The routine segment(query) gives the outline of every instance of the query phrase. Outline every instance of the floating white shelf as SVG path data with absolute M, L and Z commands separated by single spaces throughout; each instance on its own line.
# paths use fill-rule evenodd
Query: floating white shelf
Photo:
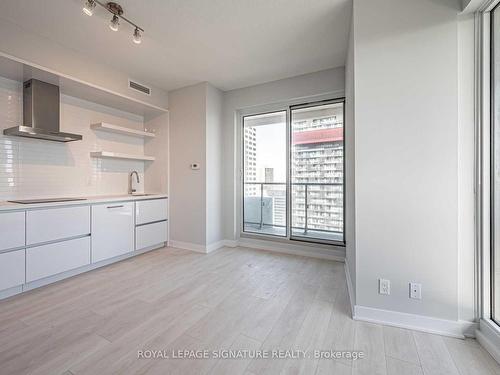
M 100 123 L 90 124 L 91 129 L 96 130 L 104 131 L 106 132 L 115 133 L 138 137 L 147 138 L 154 138 L 156 134 L 148 132 L 132 129 L 111 124 L 102 122 Z
M 92 152 L 91 151 L 90 156 L 96 158 L 103 158 L 124 159 L 131 160 L 150 161 L 154 161 L 155 157 L 150 156 L 136 155 L 127 154 L 104 151 L 95 151 L 97 152 Z

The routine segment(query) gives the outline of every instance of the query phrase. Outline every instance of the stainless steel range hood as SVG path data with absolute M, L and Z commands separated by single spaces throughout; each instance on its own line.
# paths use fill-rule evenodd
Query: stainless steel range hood
M 64 142 L 76 141 L 82 139 L 82 135 L 60 132 L 60 119 L 59 115 L 60 109 L 60 100 L 59 87 L 36 79 L 32 79 L 25 82 L 23 86 L 23 125 L 5 129 L 3 135 L 26 137 L 53 141 Z

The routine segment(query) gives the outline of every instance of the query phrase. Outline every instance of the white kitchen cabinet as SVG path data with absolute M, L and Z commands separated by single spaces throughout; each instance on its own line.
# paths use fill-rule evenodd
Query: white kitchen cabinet
M 90 233 L 90 206 L 75 206 L 71 207 L 55 208 L 33 210 L 27 211 L 26 220 L 26 239 L 27 245 L 36 244 L 51 241 L 65 239 L 78 236 L 85 235 Z
M 141 200 L 136 202 L 136 225 L 166 220 L 168 215 L 168 204 L 167 199 L 155 199 L 151 200 Z
M 25 211 L 17 211 L 15 212 L 10 212 L 0 213 L 0 231 L 1 235 L 0 246 L 0 251 L 24 246 L 25 244 Z
M 167 221 L 156 222 L 156 223 L 142 225 L 136 227 L 136 250 L 140 250 L 151 246 L 161 244 L 167 241 Z
M 39 246 L 26 249 L 26 282 L 29 282 L 70 270 L 90 264 L 90 237 L 84 237 L 75 239 Z
M 0 290 L 4 290 L 6 289 L 24 284 L 25 280 L 25 249 L 13 251 L 0 254 Z
M 92 206 L 92 262 L 94 263 L 134 251 L 134 202 L 124 202 L 122 203 L 112 203 Z

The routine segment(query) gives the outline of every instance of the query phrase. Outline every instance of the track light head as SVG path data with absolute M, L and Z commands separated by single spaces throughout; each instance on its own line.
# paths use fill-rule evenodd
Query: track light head
M 140 30 L 136 27 L 133 34 L 133 42 L 136 44 L 140 44 L 142 42 L 142 38 Z
M 111 30 L 116 31 L 118 31 L 119 25 L 119 18 L 115 13 L 112 18 L 109 26 Z
M 96 6 L 96 4 L 95 0 L 86 0 L 83 9 L 83 11 L 86 15 L 91 16 L 93 15 L 93 12 Z

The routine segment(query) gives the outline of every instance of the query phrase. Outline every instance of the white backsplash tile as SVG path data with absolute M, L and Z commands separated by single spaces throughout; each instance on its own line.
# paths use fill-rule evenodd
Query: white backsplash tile
M 143 119 L 137 116 L 123 113 L 91 103 L 68 97 L 61 96 L 61 131 L 80 134 L 84 137 L 82 141 L 63 143 L 0 135 L 0 200 L 16 199 L 36 197 L 71 196 L 120 194 L 127 193 L 128 183 L 128 172 L 137 169 L 142 181 L 136 189 L 143 192 L 144 180 L 144 163 L 139 161 L 100 159 L 90 158 L 90 152 L 103 150 L 140 155 L 144 153 L 144 140 L 126 136 L 90 130 L 90 123 L 105 122 L 142 130 L 144 126 Z M 22 84 L 0 77 L 0 134 L 3 129 L 22 124 Z

